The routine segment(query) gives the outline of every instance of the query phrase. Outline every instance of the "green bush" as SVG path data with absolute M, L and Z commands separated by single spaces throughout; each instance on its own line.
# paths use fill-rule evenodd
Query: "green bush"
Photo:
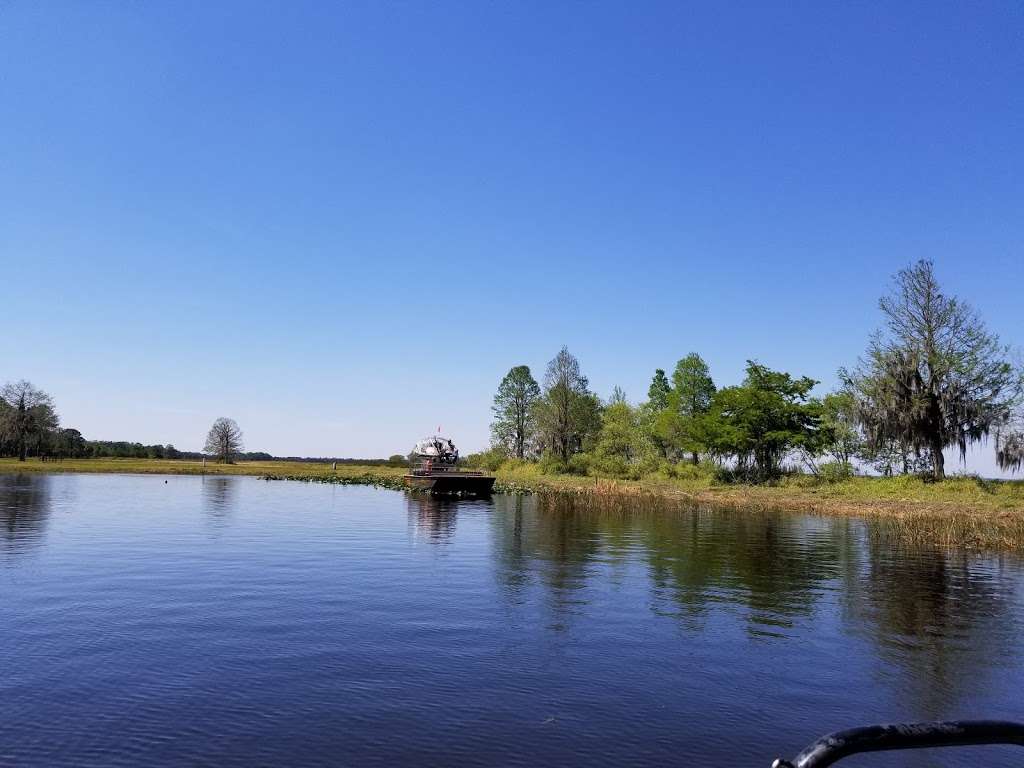
M 576 475 L 588 475 L 591 463 L 591 456 L 585 453 L 579 453 L 570 457 L 567 469 L 568 473 Z
M 591 476 L 624 479 L 633 479 L 640 474 L 638 465 L 632 465 L 620 456 L 594 456 L 586 463 L 588 472 Z M 572 457 L 579 463 L 585 455 L 581 455 Z
M 848 462 L 826 462 L 819 466 L 819 478 L 825 482 L 830 483 L 842 482 L 856 476 L 855 468 Z
M 710 463 L 693 464 L 688 463 L 677 463 L 671 466 L 673 478 L 685 480 L 691 480 L 706 479 L 715 475 L 717 466 Z
M 565 474 L 568 470 L 568 465 L 558 457 L 549 453 L 545 453 L 538 462 L 538 467 L 541 473 L 546 475 Z
M 497 471 L 505 462 L 507 458 L 503 451 L 493 448 L 491 450 L 468 455 L 462 459 L 462 464 L 469 468 L 482 469 L 491 472 Z

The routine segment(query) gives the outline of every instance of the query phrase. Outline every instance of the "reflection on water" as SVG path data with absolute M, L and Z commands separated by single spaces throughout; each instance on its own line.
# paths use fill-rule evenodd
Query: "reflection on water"
M 11 475 L 0 474 L 0 553 L 14 555 L 25 553 L 41 541 L 45 533 L 51 510 L 50 487 L 51 477 L 44 475 L 29 474 Z
M 1018 642 L 1006 643 L 1005 629 L 1017 620 L 1015 600 L 1020 578 L 1020 563 L 997 557 L 924 550 L 896 551 L 869 542 L 863 571 L 849 575 L 844 584 L 846 618 L 852 627 L 871 638 L 882 660 L 891 665 L 893 675 L 900 681 L 897 690 L 906 706 L 934 719 L 963 702 L 991 681 L 992 675 L 1019 662 Z
M 842 572 L 855 544 L 850 521 L 754 513 L 738 515 L 707 509 L 683 508 L 665 501 L 647 500 L 641 510 L 622 505 L 622 500 L 598 501 L 567 497 L 501 498 L 494 503 L 502 513 L 494 516 L 496 554 L 501 578 L 513 598 L 536 572 L 552 593 L 553 603 L 571 605 L 578 599 L 573 596 L 589 578 L 600 578 L 590 566 L 595 563 L 640 562 L 645 566 L 654 594 L 651 608 L 664 615 L 675 615 L 690 629 L 699 630 L 705 617 L 719 605 L 739 606 L 750 634 L 776 634 L 793 625 L 793 619 L 812 614 L 817 596 Z
M 212 517 L 219 518 L 227 517 L 230 513 L 234 502 L 234 497 L 237 480 L 230 477 L 203 476 L 201 481 L 205 508 Z
M 17 764 L 327 764 L 338 761 L 382 765 L 765 764 L 828 730 L 878 721 L 974 717 L 1023 718 L 1021 558 L 897 547 L 854 519 L 689 508 L 658 500 L 507 497 L 465 502 L 383 491 L 217 477 L 187 478 L 0 476 L 0 632 L 0 756 Z M 953 757 L 907 754 L 870 763 L 883 766 L 953 766 Z M 986 765 L 1017 765 L 1016 754 L 995 751 Z M 231 523 L 231 536 L 204 536 L 209 527 Z M 52 723 L 45 743 L 36 737 L 37 722 Z
M 459 501 L 455 499 L 439 498 L 424 494 L 409 494 L 407 500 L 409 516 L 414 528 L 420 536 L 435 544 L 441 544 L 447 542 L 454 536 L 458 505 Z

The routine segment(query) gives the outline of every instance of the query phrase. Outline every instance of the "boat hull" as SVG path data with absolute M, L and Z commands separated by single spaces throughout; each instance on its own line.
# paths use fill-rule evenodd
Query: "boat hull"
M 496 478 L 479 474 L 449 472 L 427 475 L 408 475 L 404 477 L 406 485 L 413 489 L 439 495 L 485 496 L 492 493 Z

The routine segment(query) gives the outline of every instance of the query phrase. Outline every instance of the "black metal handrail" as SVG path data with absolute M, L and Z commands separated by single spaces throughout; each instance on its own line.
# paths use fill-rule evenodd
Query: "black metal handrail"
M 828 734 L 807 747 L 791 761 L 777 759 L 772 764 L 773 768 L 825 768 L 848 756 L 866 752 L 943 747 L 989 745 L 1013 745 L 1024 746 L 1024 724 L 1006 721 L 981 720 L 879 725 L 851 729 Z

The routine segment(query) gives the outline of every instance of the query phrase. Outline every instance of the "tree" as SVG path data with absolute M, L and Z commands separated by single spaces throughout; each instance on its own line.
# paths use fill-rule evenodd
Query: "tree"
M 608 401 L 608 405 L 617 404 L 624 404 L 628 402 L 626 393 L 619 385 L 615 385 Z
M 668 398 L 668 409 L 658 420 L 656 428 L 661 438 L 682 453 L 689 453 L 694 464 L 698 464 L 700 452 L 706 447 L 700 438 L 699 420 L 709 409 L 716 390 L 707 365 L 697 353 L 691 353 L 677 363 L 672 379 L 673 385 Z
M 495 418 L 491 425 L 492 436 L 495 444 L 501 446 L 507 454 L 523 460 L 534 435 L 535 428 L 534 407 L 541 393 L 539 385 L 532 376 L 528 366 L 521 365 L 512 368 L 501 381 L 492 408 Z
M 819 433 L 819 443 L 821 452 L 839 464 L 852 466 L 853 461 L 862 455 L 864 446 L 857 418 L 857 407 L 855 395 L 846 391 L 827 394 L 822 401 L 821 423 Z
M 586 377 L 581 374 L 578 361 L 564 346 L 549 364 L 545 374 L 543 395 L 535 404 L 534 411 L 538 431 L 543 448 L 566 462 L 572 454 L 581 451 L 598 430 L 600 426 L 600 400 L 588 389 L 589 383 Z
M 759 482 L 774 479 L 780 474 L 782 461 L 791 451 L 807 447 L 815 440 L 820 420 L 820 404 L 809 399 L 809 393 L 817 382 L 807 377 L 794 379 L 787 373 L 773 371 L 753 361 L 748 361 L 746 377 L 742 385 L 724 388 L 716 392 L 707 414 L 700 419 L 702 437 L 716 454 L 734 459 L 737 476 Z
M 629 473 L 630 466 L 639 458 L 641 438 L 637 411 L 624 398 L 613 399 L 605 408 L 602 414 L 601 425 L 593 450 L 594 466 L 601 474 L 623 477 Z
M 1024 465 L 1024 414 L 1016 414 L 997 429 L 996 437 L 996 459 L 1000 468 L 1006 471 L 1018 472 Z
M 30 447 L 39 447 L 58 426 L 58 419 L 51 397 L 25 380 L 6 384 L 0 391 L 0 398 L 6 406 L 3 410 L 0 431 L 13 446 L 19 461 L 25 461 Z
M 221 463 L 233 464 L 235 457 L 243 451 L 242 433 L 236 422 L 231 418 L 220 417 L 213 424 L 208 434 L 204 450 L 207 453 L 215 455 Z
M 940 481 L 945 476 L 943 449 L 956 445 L 965 460 L 968 446 L 980 441 L 1006 423 L 1021 391 L 1021 382 L 1008 359 L 1008 351 L 968 304 L 942 292 L 930 261 L 922 260 L 896 274 L 894 292 L 878 302 L 886 320 L 886 331 L 873 336 L 866 355 L 853 373 L 842 372 L 858 401 L 858 417 L 873 448 L 894 442 L 929 456 L 933 478 Z
M 54 441 L 54 446 L 59 457 L 79 458 L 86 455 L 87 449 L 87 445 L 85 440 L 79 430 L 71 428 L 65 428 L 57 431 Z
M 648 391 L 648 400 L 651 410 L 655 412 L 659 412 L 665 409 L 669 406 L 669 397 L 672 390 L 665 372 L 663 369 L 656 369 Z

